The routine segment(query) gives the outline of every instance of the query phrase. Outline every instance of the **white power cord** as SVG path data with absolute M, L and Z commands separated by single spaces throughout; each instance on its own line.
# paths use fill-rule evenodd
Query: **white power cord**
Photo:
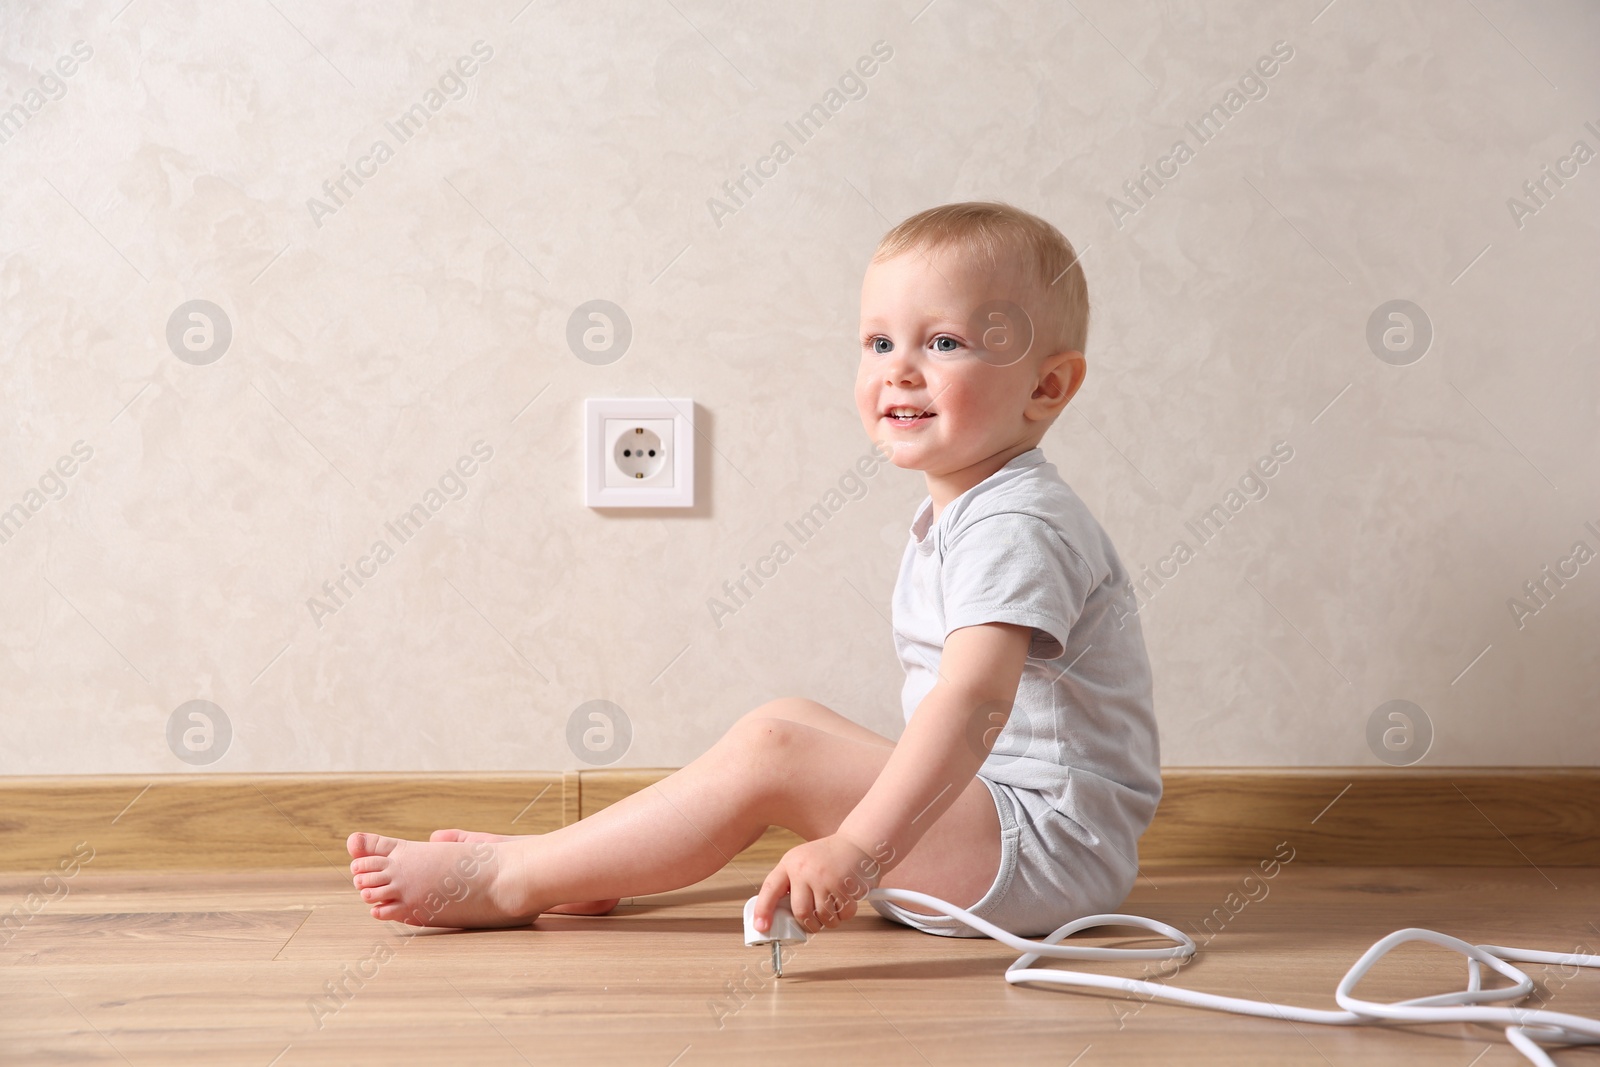
M 1329 1025 L 1355 1025 L 1383 1023 L 1485 1023 L 1504 1026 L 1508 1042 L 1536 1067 L 1558 1067 L 1542 1046 L 1600 1045 L 1600 1019 L 1542 1009 L 1491 1005 L 1524 1000 L 1533 990 L 1533 981 L 1510 961 L 1600 968 L 1600 955 L 1569 954 L 1491 945 L 1474 945 L 1445 934 L 1421 928 L 1399 929 L 1376 942 L 1353 964 L 1335 988 L 1335 999 L 1342 1010 L 1313 1009 L 1201 992 L 1144 980 L 1031 966 L 1042 958 L 1106 961 L 1189 959 L 1197 952 L 1193 938 L 1172 926 L 1146 917 L 1123 914 L 1094 914 L 1068 922 L 1040 941 L 1019 937 L 940 898 L 905 889 L 872 889 L 866 898 L 919 905 L 944 914 L 1024 954 L 1007 968 L 1004 978 L 1011 984 L 1040 983 L 1122 991 L 1157 1000 L 1251 1016 Z M 1417 940 L 1453 950 L 1467 958 L 1468 976 L 1465 990 L 1388 1003 L 1358 999 L 1351 992 L 1377 961 L 1401 944 Z M 1148 930 L 1174 942 L 1171 948 L 1131 949 L 1060 945 L 1062 939 L 1084 930 L 1112 925 Z M 754 897 L 745 906 L 745 944 L 772 944 L 775 973 L 781 977 L 780 944 L 808 938 L 789 910 L 787 898 L 781 900 L 768 933 L 755 931 L 753 921 Z M 1514 983 L 1498 989 L 1482 989 L 1481 976 L 1485 966 Z

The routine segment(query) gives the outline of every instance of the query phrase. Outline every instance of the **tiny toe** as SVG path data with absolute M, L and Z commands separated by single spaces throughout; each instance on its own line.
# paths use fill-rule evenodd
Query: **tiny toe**
M 358 874 L 353 879 L 355 887 L 359 889 L 375 889 L 389 884 L 392 880 L 389 871 L 378 871 Z
M 404 922 L 408 925 L 420 925 L 411 918 L 411 909 L 402 902 L 386 902 L 373 906 L 372 911 L 373 917 L 380 920 Z
M 388 857 L 375 855 L 358 857 L 351 862 L 350 869 L 353 875 L 367 874 L 385 870 L 389 867 Z
M 434 831 L 430 836 L 429 840 L 433 842 L 461 842 L 465 840 L 466 832 L 459 829 L 440 829 Z
M 368 833 L 357 832 L 351 834 L 347 840 L 347 849 L 352 857 L 359 858 L 370 856 L 387 856 L 401 843 L 400 839 Z

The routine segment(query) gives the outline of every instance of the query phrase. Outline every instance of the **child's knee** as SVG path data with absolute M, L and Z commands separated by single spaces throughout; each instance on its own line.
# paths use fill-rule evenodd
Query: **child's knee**
M 802 698 L 784 697 L 770 700 L 746 712 L 740 719 L 784 719 L 794 721 L 804 721 L 808 709 L 804 706 L 810 703 Z
M 809 736 L 817 732 L 812 728 L 789 719 L 749 714 L 736 721 L 724 737 L 732 743 L 743 763 L 755 770 L 764 770 L 768 765 L 795 761 Z

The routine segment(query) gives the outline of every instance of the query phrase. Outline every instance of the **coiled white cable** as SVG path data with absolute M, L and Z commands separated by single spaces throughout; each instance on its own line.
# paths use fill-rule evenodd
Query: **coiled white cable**
M 1098 914 L 1075 919 L 1039 941 L 1018 937 L 946 901 L 927 894 L 901 889 L 872 889 L 867 898 L 922 905 L 948 916 L 1024 954 L 1004 972 L 1009 984 L 1040 983 L 1124 991 L 1149 999 L 1252 1016 L 1329 1025 L 1356 1025 L 1389 1022 L 1416 1023 L 1486 1023 L 1504 1026 L 1508 1042 L 1537 1067 L 1558 1067 L 1542 1046 L 1600 1044 L 1600 1019 L 1549 1010 L 1493 1005 L 1524 1000 L 1533 990 L 1533 980 L 1511 963 L 1516 962 L 1600 968 L 1600 956 L 1473 944 L 1421 927 L 1394 931 L 1371 946 L 1347 971 L 1334 992 L 1341 1010 L 1313 1009 L 1201 992 L 1146 980 L 1031 966 L 1042 958 L 1106 961 L 1117 960 L 1190 959 L 1197 949 L 1189 935 L 1155 919 L 1125 914 Z M 1427 942 L 1455 951 L 1468 959 L 1468 980 L 1464 990 L 1389 1003 L 1357 999 L 1351 992 L 1377 961 L 1401 944 L 1415 941 Z M 1174 942 L 1171 948 L 1129 949 L 1061 945 L 1060 940 L 1084 930 L 1114 925 L 1148 930 Z M 1494 990 L 1481 987 L 1481 971 L 1485 966 L 1514 983 Z

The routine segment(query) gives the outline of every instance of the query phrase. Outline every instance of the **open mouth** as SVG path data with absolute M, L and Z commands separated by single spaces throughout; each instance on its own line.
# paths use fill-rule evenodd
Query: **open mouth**
M 932 413 L 908 406 L 891 408 L 886 411 L 884 417 L 897 424 L 908 424 L 930 419 L 936 416 Z

